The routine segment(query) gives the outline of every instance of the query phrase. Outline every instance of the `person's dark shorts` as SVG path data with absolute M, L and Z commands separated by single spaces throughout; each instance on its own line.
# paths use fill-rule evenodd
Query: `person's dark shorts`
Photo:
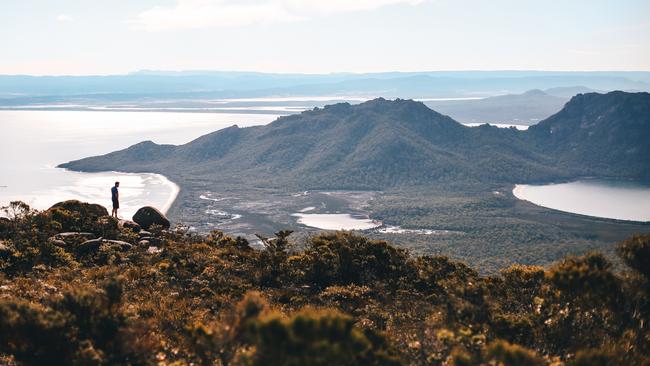
M 119 201 L 116 199 L 112 199 L 113 210 L 114 209 L 119 209 Z

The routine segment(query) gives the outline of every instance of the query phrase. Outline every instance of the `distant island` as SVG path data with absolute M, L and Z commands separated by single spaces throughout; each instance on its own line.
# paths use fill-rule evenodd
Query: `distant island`
M 585 176 L 615 177 L 644 180 L 650 179 L 650 146 L 647 139 L 650 135 L 650 93 L 611 92 L 606 94 L 589 93 L 575 96 L 559 112 L 525 131 L 490 127 L 468 128 L 448 117 L 427 108 L 423 103 L 406 100 L 389 101 L 381 98 L 356 105 L 343 103 L 280 118 L 267 126 L 240 128 L 235 126 L 214 132 L 181 146 L 160 145 L 147 141 L 117 152 L 60 164 L 62 168 L 88 172 L 115 170 L 130 172 L 154 172 L 176 177 L 181 175 L 212 180 L 217 183 L 256 184 L 263 182 L 268 185 L 306 189 L 385 189 L 402 186 L 415 186 L 448 181 L 500 183 L 547 181 Z
M 524 131 L 486 126 L 469 128 L 414 101 L 377 99 L 356 105 L 341 103 L 281 118 L 266 126 L 243 128 L 235 126 L 214 132 L 181 146 L 161 145 L 146 141 L 120 151 L 61 164 L 63 168 L 88 172 L 100 171 L 151 172 L 164 174 L 182 187 L 179 199 L 170 211 L 171 217 L 207 229 L 202 221 L 208 202 L 199 198 L 207 192 L 233 193 L 254 201 L 263 196 L 277 201 L 277 197 L 307 190 L 375 191 L 380 198 L 365 202 L 372 216 L 386 223 L 416 228 L 438 229 L 466 233 L 463 238 L 418 238 L 430 244 L 419 244 L 415 247 L 426 252 L 448 250 L 473 263 L 485 261 L 488 268 L 500 267 L 503 260 L 479 252 L 478 248 L 490 243 L 495 251 L 508 258 L 508 248 L 525 263 L 543 263 L 556 257 L 568 247 L 572 251 L 583 251 L 589 248 L 606 248 L 612 237 L 618 239 L 640 230 L 635 224 L 596 221 L 600 227 L 609 227 L 607 234 L 593 236 L 593 219 L 547 212 L 518 201 L 509 193 L 515 183 L 566 181 L 586 176 L 650 181 L 650 93 L 611 92 L 606 94 L 590 93 L 576 95 L 557 113 Z M 291 224 L 289 219 L 280 219 L 266 227 L 271 232 Z M 530 235 L 504 237 L 498 233 L 519 230 Z M 516 248 L 523 243 L 531 251 L 523 252 Z M 554 215 L 562 215 L 563 221 L 548 219 Z M 493 195 L 494 191 L 507 193 L 501 196 Z M 257 231 L 266 226 L 254 225 Z

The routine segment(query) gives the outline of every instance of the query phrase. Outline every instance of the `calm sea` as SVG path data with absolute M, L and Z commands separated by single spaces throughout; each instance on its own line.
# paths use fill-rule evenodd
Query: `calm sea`
M 140 206 L 152 205 L 166 211 L 175 196 L 176 186 L 164 177 L 152 174 L 96 173 L 78 173 L 55 168 L 59 163 L 122 149 L 144 140 L 152 140 L 158 143 L 182 144 L 207 133 L 236 124 L 241 127 L 266 124 L 277 118 L 276 114 L 144 112 L 110 111 L 23 111 L 5 110 L 0 112 L 0 194 L 0 207 L 14 200 L 21 200 L 38 209 L 45 209 L 57 202 L 67 199 L 76 199 L 103 204 L 108 207 L 110 203 L 110 188 L 116 180 L 121 182 L 121 216 L 129 219 Z

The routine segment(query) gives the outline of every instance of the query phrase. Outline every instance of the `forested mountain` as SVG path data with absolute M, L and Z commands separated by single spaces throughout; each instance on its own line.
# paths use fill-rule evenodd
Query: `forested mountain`
M 85 171 L 115 170 L 133 172 L 158 172 L 171 176 L 189 176 L 221 182 L 240 182 L 272 184 L 313 189 L 320 188 L 382 189 L 396 186 L 429 184 L 433 182 L 465 181 L 478 182 L 526 182 L 569 178 L 584 175 L 609 176 L 645 179 L 650 178 L 647 141 L 650 136 L 650 94 L 613 92 L 606 94 L 589 93 L 572 98 L 561 111 L 527 131 L 486 126 L 468 128 L 418 102 L 398 99 L 391 101 L 380 98 L 357 105 L 342 103 L 281 118 L 266 126 L 243 128 L 233 126 L 204 136 L 181 146 L 159 145 L 149 141 L 138 144 L 121 151 L 62 164 L 64 168 Z
M 555 157 L 557 164 L 570 167 L 590 175 L 604 175 L 638 177 L 650 177 L 650 93 L 627 93 L 618 91 L 605 94 L 590 93 L 577 95 L 559 112 L 529 129 L 528 133 L 538 144 L 540 150 Z

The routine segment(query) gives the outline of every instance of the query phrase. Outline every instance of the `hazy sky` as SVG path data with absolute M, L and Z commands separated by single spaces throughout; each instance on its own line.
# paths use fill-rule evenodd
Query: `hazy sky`
M 351 72 L 495 69 L 585 70 L 650 70 L 650 1 L 642 0 L 100 0 L 1 0 L 0 5 L 0 74 L 104 74 L 125 73 L 142 69 L 186 70 L 191 69 L 267 71 L 272 72 Z

